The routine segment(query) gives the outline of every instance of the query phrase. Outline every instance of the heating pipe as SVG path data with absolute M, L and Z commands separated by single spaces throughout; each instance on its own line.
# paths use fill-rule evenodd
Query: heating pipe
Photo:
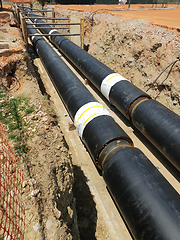
M 102 174 L 107 186 L 113 197 L 121 214 L 134 238 L 138 240 L 142 239 L 147 240 L 161 239 L 166 240 L 179 240 L 180 232 L 180 200 L 179 195 L 175 190 L 143 153 L 138 149 L 134 147 L 132 141 L 128 136 L 113 119 L 108 112 L 91 94 L 71 70 L 67 66 L 53 49 L 42 37 L 36 36 L 32 36 L 30 39 L 36 50 L 58 93 L 72 118 L 82 140 L 89 151 L 91 156 L 96 164 L 102 168 Z M 36 29 L 27 29 L 28 34 L 37 34 Z
M 141 90 L 119 74 L 109 68 L 72 42 L 63 36 L 51 36 L 49 38 L 55 45 L 85 76 L 109 101 L 113 105 L 128 119 L 132 122 L 135 127 L 176 167 L 180 172 L 180 117 L 158 102 L 154 100 L 146 93 Z M 48 28 L 42 29 L 41 31 L 47 34 L 58 34 L 59 32 L 55 29 L 48 29 L 50 25 L 43 25 Z M 36 23 L 42 23 L 43 21 L 35 18 Z

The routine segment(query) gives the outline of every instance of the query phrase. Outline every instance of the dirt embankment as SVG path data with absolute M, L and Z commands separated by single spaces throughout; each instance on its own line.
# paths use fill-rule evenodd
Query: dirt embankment
M 72 162 L 70 153 L 56 115 L 53 109 L 53 104 L 46 92 L 40 77 L 33 64 L 33 60 L 37 57 L 32 47 L 27 46 L 32 58 L 29 58 L 28 53 L 23 42 L 21 34 L 16 22 L 13 17 L 12 13 L 4 12 L 0 12 L 0 66 L 0 88 L 8 94 L 10 98 L 15 98 L 19 96 L 23 96 L 23 98 L 28 98 L 34 110 L 31 114 L 22 116 L 22 120 L 24 124 L 29 126 L 26 131 L 28 138 L 26 143 L 29 150 L 20 155 L 20 168 L 22 168 L 24 174 L 23 193 L 22 195 L 25 206 L 25 239 L 79 239 L 78 229 L 77 225 L 75 203 L 75 199 L 73 193 L 74 176 Z M 13 141 L 10 141 L 12 148 L 13 146 Z M 4 129 L 9 129 L 5 125 Z M 22 114 L 19 112 L 19 116 Z
M 118 16 L 113 16 L 109 14 L 99 14 L 97 13 L 89 17 L 90 12 L 82 12 L 63 9 L 56 7 L 57 16 L 66 16 L 69 14 L 73 14 L 85 19 L 85 47 L 88 51 L 88 52 L 106 65 L 126 78 L 143 90 L 146 91 L 162 70 L 175 60 L 180 58 L 180 45 L 179 30 L 169 30 L 171 29 L 151 25 L 147 20 L 132 20 Z M 166 80 L 170 68 L 167 69 L 148 92 L 151 97 L 155 98 L 160 102 L 178 114 L 180 114 L 180 77 L 180 62 L 178 61 L 174 66 L 168 78 Z

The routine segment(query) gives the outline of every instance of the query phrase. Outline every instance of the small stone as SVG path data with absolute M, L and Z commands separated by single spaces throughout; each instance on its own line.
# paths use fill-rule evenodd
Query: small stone
M 34 178 L 30 178 L 32 179 L 29 179 L 29 184 L 32 186 L 36 184 L 37 183 L 35 179 Z
M 38 231 L 41 227 L 40 228 L 39 223 L 36 223 L 33 227 L 34 231 Z
M 56 207 L 54 210 L 55 217 L 59 219 L 61 215 L 61 211 L 59 211 Z
M 48 117 L 45 116 L 41 119 L 43 122 L 47 122 L 48 121 Z
M 31 196 L 36 197 L 39 192 L 39 191 L 40 190 L 36 189 L 31 192 Z
M 45 129 L 48 130 L 49 130 L 49 126 L 45 126 Z
M 57 148 L 59 151 L 61 147 L 61 145 L 58 145 Z
M 27 185 L 27 181 L 23 181 L 22 186 L 24 189 Z
M 54 222 L 50 219 L 48 219 L 46 223 L 46 228 L 49 230 L 51 227 L 53 223 Z

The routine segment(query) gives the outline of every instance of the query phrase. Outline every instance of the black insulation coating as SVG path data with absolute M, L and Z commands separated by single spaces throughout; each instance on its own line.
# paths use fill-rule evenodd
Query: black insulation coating
M 97 117 L 92 121 L 89 122 L 84 130 L 83 135 L 83 141 L 86 145 L 91 155 L 94 159 L 98 158 L 100 152 L 103 148 L 106 145 L 112 141 L 116 139 L 125 139 L 127 145 L 128 143 L 132 146 L 134 145 L 130 139 L 131 138 L 127 138 L 127 134 L 122 130 L 112 117 L 106 115 L 102 115 L 102 116 Z M 98 129 L 98 131 L 92 131 L 92 129 Z M 110 126 L 114 126 L 113 128 Z
M 35 48 L 55 86 L 66 107 L 69 112 L 72 119 L 74 119 L 76 112 L 83 106 L 88 103 L 97 101 L 93 96 L 76 76 L 60 58 L 59 56 L 45 40 L 41 38 L 39 42 L 39 37 L 35 36 L 32 41 L 35 43 Z M 91 155 L 95 161 L 97 158 L 99 153 L 105 144 L 115 139 L 124 138 L 133 145 L 132 141 L 124 131 L 120 127 L 114 120 L 111 116 L 102 115 L 91 120 L 86 126 L 83 132 L 83 141 L 89 150 Z M 32 33 L 33 34 L 37 32 L 35 29 L 28 29 L 28 34 Z
M 129 119 L 130 119 L 129 114 L 129 109 L 134 100 L 139 99 L 137 98 L 145 97 L 149 98 L 151 97 L 135 86 L 130 83 L 129 81 L 124 80 L 117 83 L 112 87 L 110 92 L 109 97 L 111 104 L 115 106 L 123 115 Z
M 112 141 L 103 149 L 102 150 L 99 155 L 99 163 L 102 169 L 103 167 L 103 165 L 106 160 L 107 156 L 112 152 L 110 151 L 119 151 L 120 148 L 131 147 L 130 142 L 129 144 L 126 140 L 122 139 L 117 139 L 113 141 Z
M 57 36 L 54 41 L 55 44 L 62 53 L 80 70 L 100 91 L 101 84 L 104 78 L 110 74 L 115 72 L 96 59 L 88 53 L 72 42 L 64 37 L 63 39 L 58 36 Z
M 161 104 L 156 101 L 151 99 L 136 105 L 132 111 L 131 118 L 133 125 L 149 139 L 156 147 L 161 153 L 169 159 L 171 159 L 171 163 L 180 171 L 180 117 L 171 111 Z
M 180 200 L 179 195 L 172 187 L 169 183 L 159 172 L 156 168 L 139 149 L 130 147 L 116 149 L 107 156 L 103 166 L 103 177 L 117 205 L 119 210 L 123 217 L 135 240 L 152 240 L 156 239 L 161 240 L 180 240 Z

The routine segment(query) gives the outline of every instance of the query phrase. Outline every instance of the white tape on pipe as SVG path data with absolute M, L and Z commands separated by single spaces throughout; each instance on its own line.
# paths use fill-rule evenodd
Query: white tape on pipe
M 89 122 L 95 118 L 102 115 L 109 115 L 110 117 L 110 114 L 100 103 L 96 102 L 91 102 L 82 106 L 76 113 L 74 120 L 74 126 L 75 124 L 77 131 L 78 129 L 79 136 L 82 138 L 83 133 L 84 129 Z
M 105 97 L 109 100 L 109 94 L 112 87 L 113 86 L 118 82 L 123 81 L 121 80 L 130 81 L 124 78 L 124 77 L 117 73 L 113 73 L 109 75 L 105 78 L 103 80 L 101 84 L 101 91 Z
M 55 29 L 53 29 L 49 31 L 49 34 L 53 34 L 51 33 L 56 32 L 58 31 Z M 51 36 L 49 36 L 50 41 L 51 40 Z
M 31 36 L 31 40 L 34 41 L 32 40 L 36 37 L 35 36 Z M 39 35 L 39 33 L 35 33 L 34 35 Z

